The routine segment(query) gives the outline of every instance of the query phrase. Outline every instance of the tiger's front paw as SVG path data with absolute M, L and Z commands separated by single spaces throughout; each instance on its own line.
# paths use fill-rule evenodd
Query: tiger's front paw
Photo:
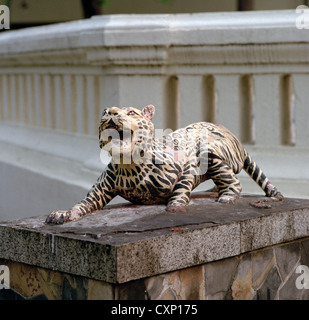
M 239 197 L 236 195 L 226 195 L 222 194 L 218 199 L 218 202 L 221 203 L 234 203 Z
M 47 216 L 45 223 L 50 224 L 62 224 L 68 222 L 77 220 L 81 218 L 82 214 L 81 212 L 75 209 L 70 209 L 72 210 L 60 210 L 54 211 Z
M 45 223 L 50 224 L 62 224 L 68 221 L 69 221 L 70 216 L 71 212 L 71 210 L 58 210 L 56 211 L 52 211 L 54 212 L 50 213 L 46 219 Z

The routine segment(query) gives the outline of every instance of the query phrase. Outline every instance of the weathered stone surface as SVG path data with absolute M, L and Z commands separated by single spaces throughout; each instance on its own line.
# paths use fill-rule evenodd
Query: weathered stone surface
M 309 266 L 309 240 L 305 240 L 300 243 L 300 248 L 301 260 L 301 264 Z
M 232 287 L 232 296 L 234 300 L 249 300 L 253 294 L 252 285 L 252 263 L 250 255 L 244 255 L 241 259 L 239 264 L 238 267 L 237 274 L 233 282 Z
M 172 288 L 169 288 L 165 290 L 161 297 L 161 300 L 176 300 L 176 298 L 175 293 L 170 289 Z
M 87 300 L 114 300 L 115 298 L 115 291 L 114 287 L 110 284 L 102 281 L 92 280 L 93 279 L 88 279 L 87 286 Z
M 202 300 L 203 298 L 204 283 L 203 282 L 203 270 L 202 266 L 197 266 L 192 268 L 184 269 L 179 271 L 179 278 L 181 285 L 179 295 L 182 300 Z
M 234 257 L 207 264 L 204 266 L 205 274 L 206 298 L 209 300 L 215 300 L 232 299 L 231 286 L 233 278 L 234 280 L 236 270 L 239 263 L 239 257 Z
M 296 263 L 290 271 L 290 275 L 287 279 L 278 290 L 278 299 L 281 300 L 300 300 L 303 292 L 305 290 L 299 289 L 295 286 L 296 279 L 299 275 L 300 274 L 296 274 L 295 270 L 299 263 Z
M 309 290 L 307 289 L 302 289 L 304 290 L 300 290 L 302 291 L 301 294 L 300 300 L 309 300 Z
M 275 259 L 272 247 L 271 249 L 267 249 L 255 252 L 251 254 L 252 264 L 252 286 L 255 290 L 259 288 L 265 280 L 268 274 L 275 264 Z
M 147 299 L 152 300 L 157 300 L 159 299 L 164 287 L 165 277 L 165 275 L 158 275 L 158 276 L 147 278 L 145 280 L 145 284 L 147 292 Z
M 115 296 L 117 300 L 143 300 L 147 299 L 147 294 L 146 287 L 144 281 L 144 279 L 141 279 L 130 282 L 116 286 L 116 289 Z
M 62 298 L 62 290 L 63 274 L 59 272 L 41 268 L 37 268 L 38 277 L 43 291 L 48 300 L 61 300 Z
M 186 214 L 167 213 L 164 206 L 136 206 L 132 205 L 106 209 L 77 221 L 58 226 L 44 224 L 45 217 L 32 218 L 0 223 L 0 257 L 48 269 L 112 283 L 122 283 L 165 273 L 236 256 L 246 252 L 292 240 L 309 235 L 309 227 L 303 225 L 309 212 L 309 200 L 286 199 L 282 202 L 273 203 L 271 209 L 263 210 L 251 207 L 249 202 L 257 198 L 250 196 L 243 196 L 233 205 L 220 204 L 212 198 L 201 198 L 192 200 Z M 246 292 L 243 297 L 248 297 L 249 288 L 257 278 L 251 267 L 244 274 L 238 269 L 238 279 L 234 284 L 235 292 Z M 201 289 L 191 287 L 197 292 Z M 178 295 L 186 294 L 184 291 Z
M 10 273 L 10 287 L 24 297 L 32 297 L 40 295 L 43 293 L 42 287 L 37 273 L 37 269 L 35 267 L 23 264 L 5 261 L 4 263 L 8 266 Z
M 153 300 L 178 299 L 186 300 L 195 299 L 221 300 L 225 299 L 284 300 L 309 300 L 309 289 L 297 289 L 295 282 L 299 275 L 295 271 L 297 266 L 308 260 L 308 255 L 304 248 L 308 247 L 309 237 L 285 244 L 242 254 L 238 256 L 166 273 L 121 284 L 114 284 L 65 273 L 45 269 L 0 259 L 0 263 L 10 266 L 13 282 L 12 290 L 0 290 L 0 299 L 19 299 L 23 298 L 38 299 L 96 299 L 123 300 L 136 299 L 140 300 L 147 299 Z M 31 271 L 31 278 L 37 279 L 37 285 L 41 290 L 38 295 L 33 296 L 33 292 L 24 290 Z M 297 256 L 299 256 L 295 264 L 288 260 L 287 252 L 290 252 L 295 261 Z M 279 269 L 284 268 L 286 275 L 283 280 Z M 28 272 L 21 272 L 17 270 L 28 270 Z M 275 251 L 280 253 L 275 257 Z
M 285 210 L 282 212 L 277 212 L 276 214 L 268 215 L 261 216 L 255 219 L 249 219 L 242 224 L 241 235 L 242 240 L 241 243 L 241 251 L 248 251 L 266 247 L 275 244 L 285 242 L 283 241 L 293 240 L 296 236 L 297 231 L 295 230 L 294 217 L 294 211 Z
M 203 270 L 203 266 L 198 266 L 184 269 L 177 271 L 172 272 L 158 276 L 152 277 L 145 279 L 146 290 L 147 294 L 147 299 L 155 300 L 158 299 L 164 299 L 167 297 L 171 296 L 175 299 L 188 300 L 199 300 L 204 299 L 204 288 L 205 286 L 204 281 Z
M 300 244 L 298 243 L 294 243 L 283 246 L 279 246 L 274 248 L 275 256 L 276 256 L 276 260 L 281 278 L 284 281 L 291 272 L 293 268 L 299 260 L 300 258 Z
M 65 300 L 86 300 L 87 296 L 87 292 L 85 287 L 84 285 L 87 280 L 82 277 L 78 276 L 74 276 L 66 275 L 63 277 L 62 290 L 62 299 Z
M 261 288 L 257 291 L 257 299 L 260 300 L 274 300 L 276 296 L 277 292 L 278 289 L 281 283 L 281 281 L 279 273 L 276 267 L 274 267 L 269 273 L 264 283 Z

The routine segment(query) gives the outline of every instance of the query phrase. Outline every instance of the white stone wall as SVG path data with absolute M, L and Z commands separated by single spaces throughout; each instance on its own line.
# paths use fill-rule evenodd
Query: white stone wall
M 77 186 L 86 192 L 104 166 L 100 163 L 97 130 L 101 112 L 106 107 L 115 105 L 141 107 L 150 103 L 158 107 L 154 121 L 157 128 L 175 128 L 197 121 L 215 121 L 228 127 L 246 144 L 247 148 L 259 165 L 286 196 L 309 197 L 309 170 L 307 165 L 309 158 L 309 108 L 308 104 L 309 58 L 309 30 L 298 30 L 295 25 L 297 14 L 293 11 L 276 11 L 165 15 L 126 15 L 96 16 L 91 19 L 7 32 L 0 34 L 0 125 L 1 164 L 17 166 L 23 170 L 34 171 L 46 179 L 47 190 L 37 187 L 36 198 L 44 199 L 41 211 L 21 210 L 24 216 L 47 214 L 51 207 L 58 208 L 57 186 L 49 183 L 49 179 L 55 179 L 64 185 Z M 17 206 L 12 209 L 6 195 L 12 192 L 8 179 L 20 180 L 16 170 L 16 176 L 1 178 L 1 192 L 3 199 L 0 209 L 0 218 L 21 216 Z M 244 174 L 240 174 L 244 192 L 261 193 L 260 189 Z M 22 196 L 33 201 L 33 191 L 20 186 L 31 183 L 30 179 L 23 178 L 19 185 L 17 200 Z M 68 201 L 58 205 L 70 207 L 85 195 L 81 191 L 79 196 L 68 196 Z M 47 166 L 41 158 L 49 159 Z M 61 193 L 70 192 L 66 186 Z

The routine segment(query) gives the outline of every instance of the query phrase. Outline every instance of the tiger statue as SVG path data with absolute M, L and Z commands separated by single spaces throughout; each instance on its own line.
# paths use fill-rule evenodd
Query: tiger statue
M 192 124 L 160 137 L 154 136 L 154 127 L 152 120 L 155 113 L 154 105 L 149 105 L 140 110 L 130 107 L 112 107 L 104 110 L 99 127 L 99 143 L 102 150 L 108 151 L 111 157 L 111 161 L 83 200 L 68 210 L 53 211 L 46 219 L 46 223 L 57 224 L 74 221 L 103 208 L 117 195 L 136 204 L 166 204 L 166 211 L 171 212 L 185 213 L 191 197 L 191 191 L 201 183 L 209 179 L 213 180 L 218 197 L 217 201 L 221 203 L 233 203 L 240 195 L 242 188 L 240 183 L 236 176 L 242 169 L 260 186 L 267 196 L 276 201 L 282 200 L 283 196 L 268 179 L 246 151 L 238 139 L 224 126 L 206 122 L 200 122 Z M 256 207 L 262 206 L 257 202 Z

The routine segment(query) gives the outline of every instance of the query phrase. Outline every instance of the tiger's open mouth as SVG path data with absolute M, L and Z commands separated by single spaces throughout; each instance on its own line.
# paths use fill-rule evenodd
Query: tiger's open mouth
M 102 142 L 100 146 L 102 148 L 106 147 L 107 149 L 111 147 L 121 147 L 123 150 L 129 148 L 131 149 L 132 138 L 134 133 L 131 129 L 123 127 L 117 126 L 117 125 L 113 123 L 112 124 L 108 123 L 102 130 Z

